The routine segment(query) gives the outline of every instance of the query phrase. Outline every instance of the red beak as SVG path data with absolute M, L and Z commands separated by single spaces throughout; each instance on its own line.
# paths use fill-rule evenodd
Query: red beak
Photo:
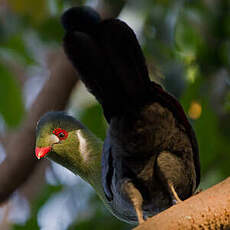
M 47 147 L 41 147 L 43 148 L 36 147 L 35 152 L 37 158 L 39 159 L 43 157 L 48 153 L 51 151 L 51 147 L 49 146 Z

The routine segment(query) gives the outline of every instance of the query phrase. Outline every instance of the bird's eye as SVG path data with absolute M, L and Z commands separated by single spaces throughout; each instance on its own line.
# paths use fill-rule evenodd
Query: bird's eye
M 65 137 L 65 134 L 62 132 L 58 134 L 58 137 L 61 138 Z
M 53 130 L 53 134 L 54 134 L 61 140 L 65 140 L 67 138 L 68 134 L 68 132 L 66 132 L 66 130 L 59 128 Z

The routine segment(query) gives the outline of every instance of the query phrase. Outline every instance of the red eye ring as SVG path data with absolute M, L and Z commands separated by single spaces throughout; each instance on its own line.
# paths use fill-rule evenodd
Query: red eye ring
M 54 134 L 61 140 L 65 140 L 68 136 L 68 132 L 66 132 L 66 130 L 59 128 L 58 128 L 54 130 L 53 133 Z

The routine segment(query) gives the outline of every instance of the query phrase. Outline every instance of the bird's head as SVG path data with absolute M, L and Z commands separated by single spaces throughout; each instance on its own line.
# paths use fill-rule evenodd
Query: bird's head
M 87 147 L 87 140 L 90 135 L 89 131 L 78 121 L 74 118 L 70 116 L 63 112 L 48 112 L 40 119 L 37 125 L 36 132 L 36 147 L 35 152 L 38 159 L 46 157 L 60 164 L 69 169 L 75 173 L 85 177 L 85 166 L 90 160 L 88 156 Z

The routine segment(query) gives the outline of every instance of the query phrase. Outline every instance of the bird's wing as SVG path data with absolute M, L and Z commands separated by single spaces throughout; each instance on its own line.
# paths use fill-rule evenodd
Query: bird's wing
M 103 148 L 102 161 L 102 182 L 104 191 L 107 198 L 110 202 L 113 198 L 113 194 L 111 186 L 112 186 L 112 179 L 114 171 L 112 153 L 111 155 L 111 150 L 110 139 L 106 137 Z
M 165 91 L 163 89 L 161 86 L 154 82 L 151 82 L 152 99 L 154 97 L 156 101 L 160 102 L 160 104 L 168 108 L 173 114 L 180 124 L 181 124 L 185 127 L 187 135 L 189 136 L 192 145 L 193 153 L 193 157 L 195 166 L 196 174 L 196 186 L 197 188 L 200 182 L 200 169 L 199 154 L 199 150 L 197 140 L 193 129 L 187 118 L 183 109 L 179 102 L 178 102 L 176 98 Z

